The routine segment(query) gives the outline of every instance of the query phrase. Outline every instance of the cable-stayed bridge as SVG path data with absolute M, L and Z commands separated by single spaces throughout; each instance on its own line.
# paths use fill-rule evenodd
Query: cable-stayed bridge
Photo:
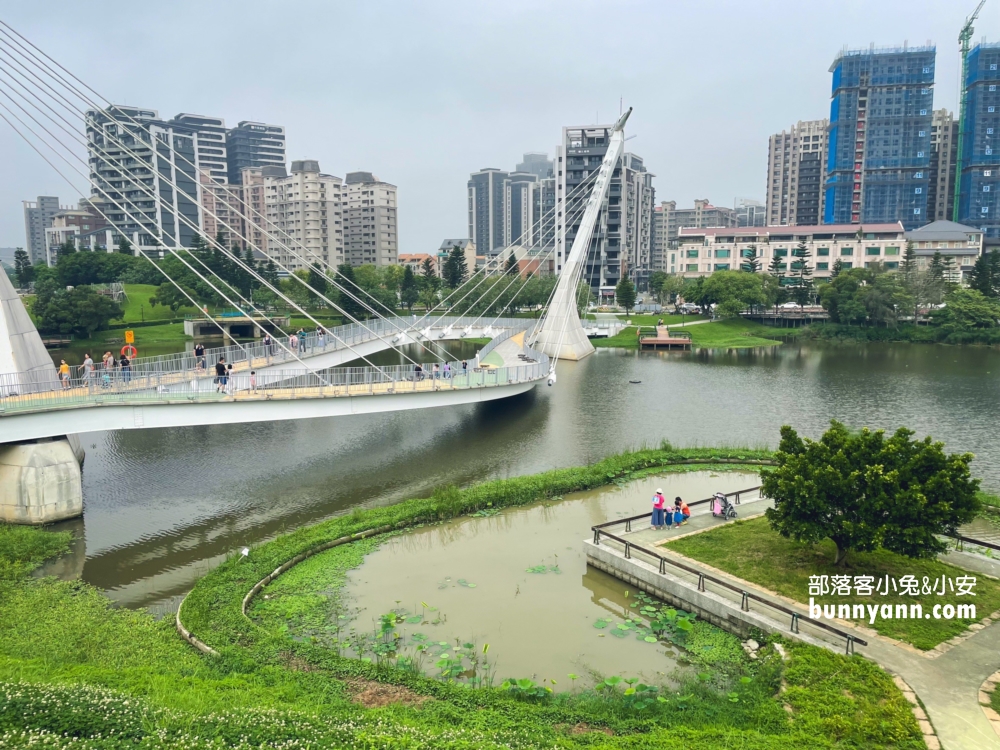
M 133 429 L 346 415 L 471 403 L 524 393 L 542 380 L 555 385 L 558 359 L 578 360 L 594 351 L 579 322 L 580 282 L 596 224 L 623 149 L 626 111 L 612 130 L 603 161 L 564 196 L 565 216 L 554 207 L 539 217 L 537 237 L 547 236 L 557 221 L 577 232 L 564 260 L 553 247 L 536 247 L 519 239 L 513 246 L 533 251 L 539 267 L 553 258 L 560 274 L 538 320 L 504 318 L 530 280 L 492 263 L 446 293 L 435 292 L 421 317 L 405 317 L 344 275 L 329 254 L 309 247 L 248 203 L 219 216 L 200 200 L 201 182 L 175 179 L 163 163 L 183 164 L 186 173 L 199 174 L 199 167 L 172 138 L 155 136 L 137 110 L 115 106 L 4 22 L 0 25 L 0 117 L 110 225 L 137 228 L 158 257 L 172 257 L 219 303 L 246 311 L 249 322 L 263 333 L 278 328 L 243 284 L 234 283 L 205 254 L 177 245 L 180 225 L 198 234 L 197 218 L 173 209 L 181 195 L 228 232 L 235 245 L 207 236 L 208 251 L 247 280 L 324 332 L 304 339 L 276 337 L 266 345 L 238 343 L 207 354 L 204 363 L 183 355 L 138 360 L 104 373 L 99 367 L 68 383 L 57 375 L 19 298 L 5 276 L 0 284 L 0 519 L 41 523 L 81 512 L 79 450 L 74 450 L 73 434 L 104 429 Z M 253 259 L 255 249 L 267 256 L 269 267 L 307 290 L 310 298 L 339 313 L 348 324 L 329 330 Z M 468 337 L 489 338 L 490 342 L 471 365 L 448 361 L 440 342 Z M 148 254 L 157 271 L 193 306 L 201 310 L 203 301 Z M 389 349 L 395 349 L 406 365 L 388 367 L 375 364 L 368 357 Z M 406 349 L 413 344 L 425 350 L 433 364 L 420 365 Z M 220 384 L 213 369 L 221 356 L 232 369 Z M 324 279 L 318 287 L 294 270 L 310 267 Z M 206 312 L 206 318 L 226 336 L 223 326 Z M 265 238 L 266 250 L 254 246 L 254 237 Z M 155 218 L 170 215 L 172 230 Z M 363 367 L 339 367 L 349 361 L 365 362 Z

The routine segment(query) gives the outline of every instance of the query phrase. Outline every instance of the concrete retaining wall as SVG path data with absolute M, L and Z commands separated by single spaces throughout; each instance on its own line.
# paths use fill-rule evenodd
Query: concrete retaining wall
M 844 641 L 833 643 L 806 633 L 790 633 L 790 620 L 782 622 L 757 612 L 741 610 L 738 603 L 710 591 L 699 591 L 696 584 L 685 581 L 668 573 L 662 575 L 654 565 L 635 557 L 625 558 L 623 553 L 604 545 L 595 545 L 591 540 L 584 540 L 584 548 L 588 564 L 653 596 L 683 610 L 695 613 L 702 619 L 744 639 L 749 637 L 752 628 L 793 638 L 840 653 L 844 652 Z M 804 616 L 799 624 L 809 626 Z

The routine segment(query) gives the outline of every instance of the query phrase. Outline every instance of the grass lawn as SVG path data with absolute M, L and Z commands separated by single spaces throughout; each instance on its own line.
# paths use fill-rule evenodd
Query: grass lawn
M 741 320 L 724 320 L 691 326 L 681 327 L 674 325 L 677 330 L 687 330 L 690 334 L 695 348 L 748 348 L 779 345 L 780 341 L 768 338 L 772 329 L 757 323 Z M 614 347 L 627 348 L 639 348 L 637 327 L 628 327 L 613 337 L 590 339 L 594 346 L 598 348 Z M 674 316 L 691 323 L 695 316 Z
M 122 322 L 131 323 L 143 321 L 166 320 L 171 320 L 199 313 L 194 307 L 183 307 L 175 312 L 167 306 L 160 305 L 152 306 L 148 300 L 156 294 L 158 287 L 154 285 L 136 284 L 125 284 L 125 290 L 127 298 L 123 305 L 124 318 Z
M 765 518 L 740 521 L 669 543 L 668 548 L 805 604 L 809 602 L 808 579 L 814 575 L 866 575 L 897 580 L 904 575 L 912 575 L 922 582 L 925 576 L 931 581 L 973 574 L 937 560 L 916 560 L 885 551 L 867 553 L 851 552 L 844 566 L 833 566 L 835 547 L 829 539 L 812 546 L 782 537 L 771 529 Z M 1000 582 L 977 575 L 974 597 L 957 597 L 951 593 L 941 597 L 933 595 L 916 597 L 897 594 L 864 596 L 816 596 L 817 604 L 922 604 L 925 615 L 930 613 L 934 604 L 976 604 L 977 612 L 976 620 L 912 619 L 876 619 L 873 624 L 866 620 L 863 624 L 886 636 L 907 642 L 922 650 L 928 650 L 962 632 L 971 624 L 1000 608 Z
M 346 514 L 255 547 L 247 558 L 233 555 L 197 584 L 184 607 L 185 623 L 220 651 L 218 658 L 201 655 L 177 637 L 171 617 L 158 621 L 146 612 L 116 607 L 98 590 L 84 582 L 26 577 L 25 573 L 41 559 L 66 548 L 67 536 L 36 528 L 0 529 L 0 596 L 0 620 L 6 624 L 0 639 L 0 746 L 88 747 L 105 749 L 186 747 L 192 749 L 322 747 L 407 748 L 414 750 L 527 750 L 537 747 L 682 750 L 725 747 L 746 750 L 851 749 L 919 750 L 920 731 L 904 697 L 881 668 L 860 656 L 848 657 L 798 643 L 786 644 L 790 661 L 782 662 L 768 646 L 758 661 L 740 660 L 729 673 L 710 666 L 698 680 L 661 688 L 662 701 L 637 709 L 624 696 L 623 687 L 600 693 L 574 690 L 563 680 L 554 694 L 531 700 L 498 688 L 469 689 L 389 666 L 338 657 L 334 651 L 246 621 L 239 605 L 250 586 L 279 563 L 322 540 L 396 521 L 404 525 L 467 513 L 476 508 L 516 505 L 646 471 L 661 470 L 674 461 L 714 455 L 723 461 L 733 452 L 704 449 L 675 451 L 668 446 L 609 457 L 597 464 L 441 491 L 433 498 Z M 342 572 L 358 563 L 374 539 L 332 549 Z M 739 456 L 765 456 L 742 449 Z
M 636 313 L 629 316 L 622 314 L 617 314 L 618 319 L 622 321 L 628 320 L 637 325 L 649 326 L 656 325 L 658 321 L 662 319 L 666 325 L 678 325 L 685 322 L 689 323 L 698 320 L 703 320 L 707 317 L 702 315 L 650 314 L 642 314 Z M 592 313 L 587 313 L 583 318 L 587 320 L 596 320 L 596 316 Z

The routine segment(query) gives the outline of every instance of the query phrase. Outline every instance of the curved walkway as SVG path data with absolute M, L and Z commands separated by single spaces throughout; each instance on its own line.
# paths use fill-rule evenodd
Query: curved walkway
M 904 681 L 918 696 L 928 715 L 922 719 L 920 709 L 914 711 L 919 721 L 929 721 L 946 750 L 1000 750 L 1000 739 L 981 705 L 980 687 L 1000 668 L 1000 613 L 991 613 L 961 635 L 931 651 L 923 652 L 903 643 L 856 628 L 851 623 L 837 620 L 837 626 L 845 630 L 855 630 L 870 645 L 857 648 L 857 653 L 872 659 Z M 646 528 L 626 534 L 630 539 L 650 545 L 711 528 L 723 522 L 713 518 L 709 511 L 693 513 L 688 524 L 679 531 L 657 531 Z M 1000 578 L 1000 563 L 979 555 L 950 552 L 942 555 L 942 559 L 953 565 Z M 772 505 L 768 499 L 744 501 L 738 508 L 740 518 L 754 517 Z M 748 587 L 781 600 L 786 606 L 797 605 L 803 612 L 803 621 L 808 616 L 801 604 L 750 583 L 744 583 Z M 928 738 L 928 747 L 934 750 L 936 740 Z M 831 645 L 831 649 L 842 653 L 844 647 Z M 739 581 L 723 571 L 716 572 Z M 930 730 L 929 726 L 921 725 L 921 729 Z

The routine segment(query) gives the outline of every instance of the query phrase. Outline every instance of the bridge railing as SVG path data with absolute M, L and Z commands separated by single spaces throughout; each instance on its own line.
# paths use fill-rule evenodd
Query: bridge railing
M 548 357 L 540 354 L 536 361 L 498 367 L 463 367 L 461 362 L 449 362 L 435 371 L 432 366 L 399 365 L 380 367 L 342 367 L 307 373 L 301 369 L 233 372 L 226 377 L 178 382 L 172 373 L 134 373 L 129 370 L 95 373 L 90 377 L 60 380 L 53 375 L 33 377 L 30 388 L 26 389 L 20 373 L 0 375 L 0 415 L 90 406 L 153 403 L 175 403 L 233 401 L 279 398 L 320 398 L 482 388 L 537 381 L 545 377 L 549 368 Z
M 414 316 L 385 319 L 373 319 L 362 324 L 348 324 L 324 329 L 324 334 L 313 331 L 306 334 L 293 351 L 290 336 L 272 336 L 272 342 L 268 347 L 259 339 L 246 343 L 226 345 L 207 349 L 201 361 L 190 351 L 151 357 L 136 357 L 130 364 L 133 375 L 140 376 L 173 373 L 186 373 L 211 367 L 223 357 L 228 364 L 256 363 L 256 360 L 266 360 L 267 364 L 296 361 L 296 356 L 311 355 L 318 351 L 334 351 L 380 339 L 391 339 L 405 332 L 410 338 L 429 327 L 433 330 L 431 341 L 446 327 L 463 328 L 475 323 L 477 329 L 485 329 L 486 323 L 471 316 L 459 317 L 446 316 L 429 318 L 415 325 L 419 318 Z M 502 318 L 493 323 L 494 328 L 526 330 L 536 321 L 519 318 Z

